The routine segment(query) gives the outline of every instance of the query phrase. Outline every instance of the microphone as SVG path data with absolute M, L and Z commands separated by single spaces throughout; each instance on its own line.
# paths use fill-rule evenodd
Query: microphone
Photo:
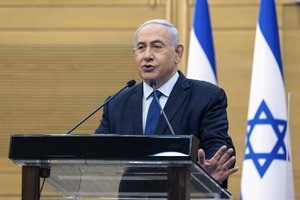
M 69 134 L 77 128 L 88 119 L 98 111 L 109 102 L 116 96 L 125 89 L 128 88 L 129 88 L 135 85 L 136 83 L 136 81 L 135 80 L 131 80 L 126 83 L 128 84 L 112 96 L 110 96 L 107 100 L 106 98 L 105 102 L 96 109 L 81 121 L 76 125 L 72 128 L 66 133 L 64 134 Z
M 152 78 L 149 82 L 151 87 L 153 88 L 153 91 L 154 97 L 158 104 L 165 120 L 168 126 L 171 131 L 172 135 L 175 135 L 174 131 L 164 111 L 162 108 L 162 107 L 156 93 L 156 81 L 153 79 Z

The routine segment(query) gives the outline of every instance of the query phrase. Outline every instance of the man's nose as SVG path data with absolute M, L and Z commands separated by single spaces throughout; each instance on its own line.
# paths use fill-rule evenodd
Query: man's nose
M 153 54 L 152 49 L 148 47 L 147 49 L 146 47 L 144 54 L 144 58 L 145 60 L 149 60 L 153 59 Z

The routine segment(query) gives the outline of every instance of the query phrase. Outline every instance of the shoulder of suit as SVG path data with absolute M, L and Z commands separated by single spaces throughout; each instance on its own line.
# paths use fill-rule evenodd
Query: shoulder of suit
M 186 81 L 188 86 L 189 85 L 191 87 L 201 88 L 205 88 L 213 90 L 217 90 L 221 89 L 220 87 L 209 82 L 205 81 L 198 80 L 192 79 L 188 79 L 187 77 Z
M 137 92 L 142 91 L 142 83 L 140 83 L 138 84 L 133 86 L 129 88 L 127 88 L 121 92 L 121 96 L 124 95 L 130 95 L 135 93 L 139 93 Z
M 187 79 L 187 82 L 189 86 L 189 89 L 194 93 L 200 93 L 198 94 L 204 93 L 209 96 L 210 95 L 225 96 L 226 96 L 226 92 L 220 87 L 209 82 L 197 80 L 191 79 Z
M 214 90 L 218 90 L 221 88 L 211 83 L 204 81 L 202 81 L 194 79 L 187 78 L 180 70 L 179 73 L 179 78 L 178 80 L 179 86 L 180 84 L 183 89 L 187 89 L 191 87 L 194 88 L 204 88 Z

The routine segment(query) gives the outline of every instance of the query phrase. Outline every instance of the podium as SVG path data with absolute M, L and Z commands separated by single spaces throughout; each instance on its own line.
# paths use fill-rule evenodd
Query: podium
M 22 200 L 37 200 L 42 199 L 44 193 L 40 192 L 40 177 L 46 178 L 46 182 L 65 199 L 140 199 L 180 200 L 217 199 L 231 199 L 231 194 L 218 183 L 197 164 L 197 153 L 199 145 L 198 139 L 193 136 L 187 135 L 168 136 L 98 135 L 12 135 L 10 141 L 9 158 L 16 164 L 22 167 Z

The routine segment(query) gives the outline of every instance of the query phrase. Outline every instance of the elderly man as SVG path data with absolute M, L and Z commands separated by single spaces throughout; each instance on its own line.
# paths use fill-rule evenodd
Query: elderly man
M 105 106 L 100 126 L 96 129 L 95 133 L 138 135 L 141 134 L 152 134 L 163 135 L 172 134 L 165 121 L 162 116 L 156 120 L 151 120 L 150 112 L 152 108 L 153 90 L 150 84 L 150 79 L 156 83 L 156 88 L 159 92 L 158 96 L 160 103 L 170 122 L 175 134 L 194 134 L 200 141 L 200 145 L 198 155 L 198 162 L 209 174 L 226 187 L 227 187 L 227 178 L 238 170 L 234 165 L 236 159 L 234 155 L 234 147 L 231 139 L 227 132 L 228 131 L 227 106 L 227 100 L 225 92 L 220 88 L 207 82 L 188 79 L 179 71 L 178 65 L 181 60 L 184 50 L 183 46 L 179 41 L 179 37 L 177 29 L 167 20 L 159 19 L 148 21 L 142 24 L 135 33 L 134 42 L 134 54 L 137 65 L 137 70 L 143 81 L 139 84 L 122 92 L 118 96 Z

